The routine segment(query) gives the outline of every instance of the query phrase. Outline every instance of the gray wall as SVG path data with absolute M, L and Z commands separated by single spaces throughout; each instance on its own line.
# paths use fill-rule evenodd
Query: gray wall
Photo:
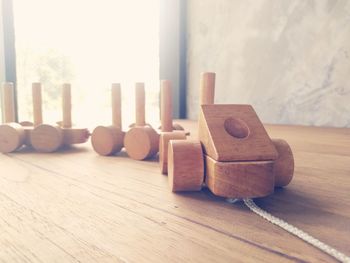
M 5 80 L 5 59 L 4 50 L 3 31 L 3 27 L 2 8 L 2 4 L 0 1 L 0 86 L 1 84 L 0 89 L 2 89 L 2 84 Z M 2 93 L 0 90 L 0 107 L 1 112 L 4 112 L 1 110 L 2 108 Z M 0 123 L 2 123 L 3 116 L 2 115 L 4 114 L 0 114 Z
M 217 73 L 216 92 L 216 103 L 248 103 L 253 105 L 264 123 L 281 123 L 326 126 L 350 127 L 350 1 L 300 0 L 296 1 L 288 0 L 188 0 L 188 41 L 187 68 L 188 116 L 192 119 L 197 118 L 198 106 L 199 73 L 203 71 L 213 71 Z

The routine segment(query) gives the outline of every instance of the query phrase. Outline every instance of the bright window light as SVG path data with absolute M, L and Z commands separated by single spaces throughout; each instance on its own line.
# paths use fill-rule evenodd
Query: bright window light
M 134 121 L 134 82 L 145 82 L 146 92 L 146 115 L 149 122 L 159 121 L 158 99 L 159 85 L 159 0 L 102 0 L 98 1 L 74 0 L 14 0 L 14 9 L 17 67 L 18 99 L 19 117 L 20 121 L 32 120 L 31 83 L 39 81 L 43 84 L 44 109 L 44 122 L 55 122 L 61 120 L 61 106 L 60 87 L 62 83 L 68 82 L 72 84 L 73 108 L 72 118 L 75 124 L 91 127 L 101 124 L 111 124 L 110 96 L 110 87 L 112 82 L 118 82 L 122 84 L 123 98 L 123 116 L 125 125 Z

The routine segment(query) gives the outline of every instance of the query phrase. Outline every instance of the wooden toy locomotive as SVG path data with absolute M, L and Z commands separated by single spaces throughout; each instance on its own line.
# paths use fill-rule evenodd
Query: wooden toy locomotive
M 218 196 L 230 198 L 250 198 L 267 196 L 273 192 L 275 187 L 285 186 L 292 180 L 294 169 L 294 159 L 290 146 L 283 140 L 277 139 L 271 140 L 251 105 L 224 105 L 214 104 L 215 73 L 203 73 L 201 83 L 202 94 L 200 107 L 198 140 L 170 140 L 168 147 L 168 170 L 169 184 L 172 191 L 199 191 L 204 182 L 211 192 Z

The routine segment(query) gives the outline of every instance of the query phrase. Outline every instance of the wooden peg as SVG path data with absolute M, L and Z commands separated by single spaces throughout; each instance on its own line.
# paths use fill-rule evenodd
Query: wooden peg
M 200 105 L 213 104 L 214 104 L 215 88 L 215 78 L 216 74 L 211 72 L 205 72 L 201 74 L 200 88 L 201 94 L 201 96 Z
M 201 190 L 204 178 L 204 164 L 202 148 L 200 141 L 174 140 L 170 140 L 168 148 L 168 180 L 170 188 L 173 192 L 188 191 L 197 191 Z
M 160 167 L 162 174 L 167 174 L 167 165 L 168 157 L 167 159 L 168 147 L 168 142 L 171 140 L 177 140 L 182 139 L 182 140 L 186 139 L 186 132 L 180 131 L 174 132 L 173 129 L 172 113 L 173 109 L 172 98 L 172 93 L 171 82 L 168 80 L 162 80 L 160 89 L 161 93 L 160 106 L 161 104 L 161 131 L 159 143 L 159 161 Z
M 2 103 L 4 108 L 3 109 L 3 117 L 4 123 L 8 123 L 15 122 L 16 120 L 15 112 L 15 108 L 14 101 L 15 101 L 14 94 L 14 86 L 12 82 L 7 82 L 3 83 L 3 103 Z
M 33 117 L 34 123 L 33 123 L 35 127 L 41 124 L 42 124 L 43 120 L 42 115 L 42 90 L 41 83 L 32 83 L 32 87 L 33 109 Z
M 170 132 L 173 130 L 172 119 L 173 110 L 172 95 L 172 91 L 171 82 L 168 80 L 161 80 L 161 98 L 160 102 L 161 108 L 161 131 L 164 132 Z
M 71 88 L 70 84 L 63 84 L 62 91 L 62 110 L 63 116 L 62 123 L 62 127 L 55 125 L 42 124 L 35 127 L 30 136 L 32 145 L 35 150 L 42 152 L 53 152 L 59 149 L 61 146 L 74 144 L 85 143 L 89 137 L 89 131 L 85 128 L 72 128 L 71 107 Z
M 25 140 L 25 132 L 23 128 L 19 123 L 15 123 L 15 118 L 14 95 L 14 88 L 13 83 L 7 82 L 2 85 L 3 101 L 2 100 L 3 109 L 3 115 L 4 123 L 0 125 L 0 152 L 5 153 L 9 153 L 17 150 L 24 144 Z
M 135 97 L 136 119 L 135 126 L 130 129 L 125 135 L 124 140 L 124 145 L 126 150 L 128 154 L 132 159 L 138 160 L 142 160 L 153 157 L 158 151 L 159 149 L 159 135 L 152 127 L 146 126 L 145 117 L 145 91 L 143 83 L 136 83 L 135 88 Z
M 121 151 L 124 145 L 124 140 L 125 132 L 122 131 L 121 103 L 121 89 L 120 84 L 114 83 L 116 84 L 112 84 L 111 94 L 112 102 L 112 120 L 113 126 L 99 126 L 95 128 L 91 136 L 91 140 L 93 148 L 98 154 L 106 156 L 107 155 L 111 155 Z

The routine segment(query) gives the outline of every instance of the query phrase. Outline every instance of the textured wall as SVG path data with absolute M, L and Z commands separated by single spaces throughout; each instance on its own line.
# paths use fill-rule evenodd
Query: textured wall
M 199 74 L 203 71 L 215 71 L 217 74 L 216 103 L 248 103 L 253 105 L 263 121 L 267 123 L 283 123 L 327 126 L 350 127 L 350 1 L 330 0 L 299 1 L 243 0 L 188 0 L 188 116 L 193 119 L 197 117 L 198 105 Z

